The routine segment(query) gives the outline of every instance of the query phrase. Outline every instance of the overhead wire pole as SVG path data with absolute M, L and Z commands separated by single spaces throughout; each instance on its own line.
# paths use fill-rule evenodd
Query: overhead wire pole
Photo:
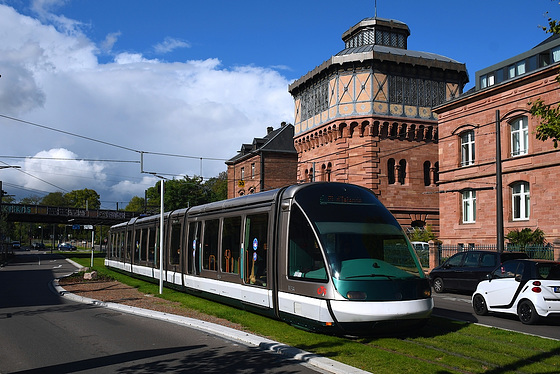
M 500 111 L 496 109 L 496 219 L 497 241 L 497 249 L 499 253 L 504 252 L 504 236 L 503 213 L 502 169 L 501 150 L 501 134 L 500 127 L 501 129 Z

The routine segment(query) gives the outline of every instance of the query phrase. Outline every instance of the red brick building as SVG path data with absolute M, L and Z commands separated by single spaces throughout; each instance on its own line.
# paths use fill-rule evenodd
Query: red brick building
M 293 144 L 294 126 L 283 122 L 280 128 L 275 130 L 271 127 L 267 127 L 267 135 L 262 138 L 255 138 L 251 144 L 243 144 L 238 154 L 226 162 L 228 177 L 228 198 L 264 191 L 296 183 L 297 159 L 297 154 Z
M 528 114 L 529 103 L 541 98 L 547 104 L 558 104 L 560 97 L 560 87 L 556 79 L 560 65 L 560 39 L 554 36 L 527 52 L 477 72 L 475 88 L 465 95 L 435 108 L 439 118 L 439 134 L 440 238 L 444 244 L 496 244 L 500 225 L 498 212 L 502 211 L 505 236 L 510 230 L 526 228 L 543 230 L 549 243 L 560 240 L 560 187 L 557 182 L 560 174 L 560 149 L 554 148 L 552 140 L 543 142 L 535 138 L 534 131 L 540 120 Z M 501 187 L 503 209 L 498 208 L 499 197 L 496 189 L 499 184 L 496 161 L 501 158 Z M 496 142 L 498 127 L 500 142 Z M 497 153 L 497 143 L 501 151 Z
M 298 156 L 297 180 L 301 182 L 312 181 L 335 181 L 357 184 L 371 189 L 392 212 L 404 227 L 423 227 L 428 224 L 438 231 L 438 189 L 436 185 L 438 165 L 438 125 L 432 107 L 459 96 L 468 79 L 465 65 L 444 56 L 407 49 L 407 40 L 410 34 L 408 26 L 400 21 L 377 18 L 366 18 L 342 34 L 345 48 L 290 85 L 289 90 L 295 100 L 295 145 Z

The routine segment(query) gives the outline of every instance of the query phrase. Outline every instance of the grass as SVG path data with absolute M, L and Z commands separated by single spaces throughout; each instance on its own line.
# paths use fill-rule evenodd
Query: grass
M 159 295 L 159 285 L 139 280 L 105 268 L 102 257 L 95 257 L 94 268 L 100 273 L 137 288 L 142 292 L 178 302 L 186 307 L 235 322 L 257 334 L 374 373 L 487 373 L 492 374 L 515 373 L 560 373 L 560 342 L 493 328 L 432 317 L 426 326 L 413 335 L 396 337 L 377 337 L 353 339 L 317 334 L 304 331 L 275 320 L 169 289 L 164 289 L 163 295 Z M 71 253 L 71 259 L 85 266 L 90 266 L 90 257 Z

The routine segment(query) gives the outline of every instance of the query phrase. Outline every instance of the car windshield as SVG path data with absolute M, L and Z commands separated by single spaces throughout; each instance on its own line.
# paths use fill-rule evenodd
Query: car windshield
M 334 185 L 334 190 L 330 190 L 318 200 L 306 192 L 310 192 L 311 188 L 306 189 L 296 196 L 296 200 L 306 213 L 314 228 L 334 278 L 341 280 L 359 279 L 397 279 L 423 277 L 420 265 L 415 253 L 398 223 L 386 208 L 382 206 L 372 193 L 366 190 L 347 185 L 343 187 Z

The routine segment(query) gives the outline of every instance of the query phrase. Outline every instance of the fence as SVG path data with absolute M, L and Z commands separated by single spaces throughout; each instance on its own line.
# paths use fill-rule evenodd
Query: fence
M 507 244 L 504 250 L 510 252 L 525 252 L 529 258 L 554 260 L 554 245 L 549 244 L 543 245 L 533 245 L 523 246 Z M 470 244 L 466 246 L 462 245 L 438 245 L 439 257 L 439 265 L 453 255 L 459 252 L 471 250 L 478 250 L 497 251 L 497 245 L 472 245 Z M 429 263 L 429 256 L 424 259 L 421 258 L 422 263 Z

